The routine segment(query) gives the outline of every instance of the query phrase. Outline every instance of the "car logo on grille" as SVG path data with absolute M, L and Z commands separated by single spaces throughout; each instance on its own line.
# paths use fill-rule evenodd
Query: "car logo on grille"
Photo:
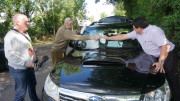
M 95 96 L 91 96 L 90 98 L 89 96 L 89 101 L 102 101 L 104 100 L 100 97 Z

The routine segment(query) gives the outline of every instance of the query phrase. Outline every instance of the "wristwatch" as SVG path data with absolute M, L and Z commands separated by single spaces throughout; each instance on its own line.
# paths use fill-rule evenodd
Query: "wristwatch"
M 162 66 L 164 63 L 164 61 L 159 61 L 159 62 Z

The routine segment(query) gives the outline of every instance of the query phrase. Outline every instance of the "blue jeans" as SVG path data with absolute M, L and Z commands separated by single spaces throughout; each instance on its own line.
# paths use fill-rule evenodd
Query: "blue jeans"
M 34 70 L 33 68 L 29 68 L 24 70 L 18 69 L 14 69 L 13 67 L 9 66 L 9 70 L 14 79 L 15 83 L 15 97 L 14 101 L 24 101 L 24 98 L 26 94 L 27 88 L 28 90 L 29 96 L 31 100 L 32 101 L 39 101 L 38 97 L 37 96 L 35 86 L 36 88 L 36 80 Z

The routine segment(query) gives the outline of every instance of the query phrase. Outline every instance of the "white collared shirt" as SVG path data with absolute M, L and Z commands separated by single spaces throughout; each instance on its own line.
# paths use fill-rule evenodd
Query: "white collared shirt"
M 174 49 L 175 45 L 171 42 L 168 40 L 167 39 L 164 32 L 161 28 L 154 25 L 150 25 L 146 28 L 145 28 L 141 34 L 138 34 L 134 31 L 131 32 L 127 34 L 129 38 L 133 39 L 137 39 L 141 45 L 143 50 L 144 50 L 144 52 L 150 55 L 152 55 L 156 57 L 159 57 L 160 55 L 160 46 L 168 44 L 170 44 L 170 51 Z

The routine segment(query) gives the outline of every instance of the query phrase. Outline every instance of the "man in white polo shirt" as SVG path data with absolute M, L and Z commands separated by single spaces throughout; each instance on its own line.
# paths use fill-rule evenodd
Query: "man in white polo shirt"
M 131 32 L 126 34 L 122 34 L 115 36 L 110 37 L 104 36 L 105 39 L 110 40 L 120 40 L 133 39 L 137 39 L 138 41 L 141 45 L 144 52 L 149 55 L 153 56 L 160 59 L 151 66 L 155 66 L 155 70 L 152 72 L 156 73 L 158 72 L 162 73 L 166 73 L 168 79 L 172 88 L 173 96 L 174 94 L 173 101 L 177 101 L 180 99 L 178 95 L 180 92 L 180 88 L 178 76 L 177 63 L 177 53 L 175 47 L 175 45 L 167 39 L 164 32 L 161 28 L 154 25 L 150 25 L 146 20 L 144 17 L 137 17 L 133 22 L 133 30 L 135 30 Z

